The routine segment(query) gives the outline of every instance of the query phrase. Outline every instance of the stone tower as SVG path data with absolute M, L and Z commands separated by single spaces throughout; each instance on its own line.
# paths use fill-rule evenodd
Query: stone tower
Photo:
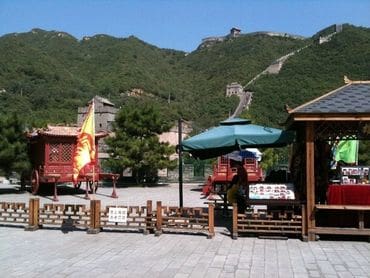
M 95 132 L 104 132 L 111 133 L 113 128 L 113 123 L 115 119 L 115 116 L 118 110 L 118 109 L 114 107 L 114 104 L 107 99 L 103 98 L 99 96 L 95 96 L 92 100 L 90 100 L 88 104 L 90 104 L 93 100 L 95 104 Z M 77 122 L 78 126 L 81 126 L 83 122 L 88 111 L 88 105 L 85 107 L 78 107 L 78 115 Z M 99 148 L 99 159 L 105 159 L 109 157 L 108 153 L 106 152 L 107 146 L 104 139 L 100 141 Z
M 115 114 L 117 113 L 118 109 L 113 106 L 115 105 L 107 99 L 103 98 L 99 96 L 95 96 L 92 100 L 89 101 L 89 105 L 94 99 L 95 105 L 95 126 L 96 132 L 101 131 L 108 132 L 112 132 L 112 124 L 115 118 Z M 81 126 L 88 110 L 88 106 L 84 107 L 78 107 L 78 117 L 77 122 L 78 126 Z

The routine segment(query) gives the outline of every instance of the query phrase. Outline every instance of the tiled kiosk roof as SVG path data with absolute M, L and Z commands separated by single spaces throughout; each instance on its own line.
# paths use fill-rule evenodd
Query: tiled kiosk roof
M 345 78 L 347 84 L 324 95 L 288 111 L 289 115 L 288 122 L 296 121 L 325 120 L 347 120 L 370 121 L 370 81 L 351 81 Z

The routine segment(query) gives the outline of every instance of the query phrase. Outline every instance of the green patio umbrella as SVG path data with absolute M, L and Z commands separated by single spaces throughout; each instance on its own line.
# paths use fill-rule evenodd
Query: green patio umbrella
M 186 140 L 182 141 L 181 148 L 184 151 L 191 153 L 195 158 L 205 159 L 215 157 L 229 153 L 235 150 L 239 150 L 250 147 L 258 148 L 263 147 L 280 147 L 288 145 L 294 141 L 295 135 L 293 132 L 269 127 L 251 124 L 251 121 L 247 119 L 235 118 L 231 118 L 220 123 L 220 125 L 212 128 L 204 132 L 194 136 Z

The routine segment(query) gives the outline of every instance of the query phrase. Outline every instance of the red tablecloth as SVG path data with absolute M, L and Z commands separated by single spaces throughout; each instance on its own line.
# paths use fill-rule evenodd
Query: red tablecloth
M 329 205 L 370 205 L 370 185 L 337 185 L 331 184 L 333 185 L 329 185 L 327 195 L 327 200 Z

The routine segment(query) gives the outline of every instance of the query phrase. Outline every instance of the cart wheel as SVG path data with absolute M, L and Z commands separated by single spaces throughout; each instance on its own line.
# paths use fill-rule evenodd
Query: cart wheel
M 40 183 L 39 179 L 39 175 L 37 170 L 33 170 L 31 176 L 31 182 L 32 194 L 35 195 L 38 193 Z
M 93 181 L 89 181 L 90 192 L 91 191 L 92 193 L 94 188 L 96 190 L 93 192 L 97 192 L 98 186 L 98 181 L 95 182 L 95 186 L 94 184 L 93 186 L 94 182 Z

